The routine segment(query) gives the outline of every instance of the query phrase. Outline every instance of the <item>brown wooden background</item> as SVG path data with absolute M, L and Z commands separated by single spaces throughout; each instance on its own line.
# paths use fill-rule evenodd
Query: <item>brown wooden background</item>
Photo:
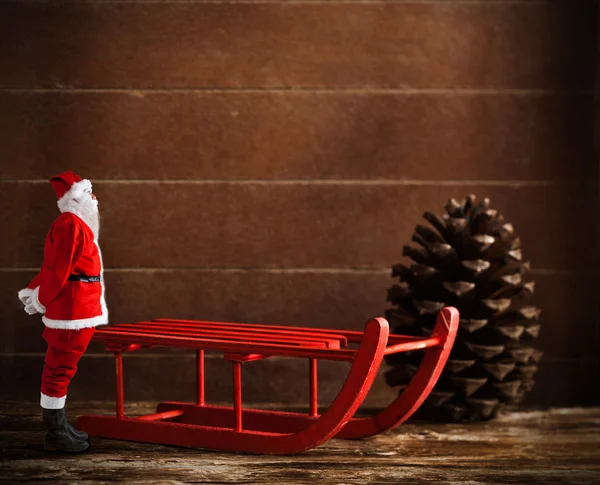
M 597 279 L 598 163 L 593 151 L 595 66 L 597 62 L 597 2 L 576 0 L 295 1 L 94 1 L 78 2 L 0 2 L 0 217 L 3 222 L 0 257 L 0 390 L 3 398 L 37 399 L 44 347 L 40 320 L 25 316 L 15 296 L 41 264 L 44 235 L 58 211 L 47 177 L 69 168 L 92 180 L 100 202 L 108 300 L 112 323 L 163 316 L 337 327 L 361 328 L 368 317 L 383 314 L 391 264 L 401 261 L 401 250 L 425 210 L 440 210 L 448 197 L 485 196 L 515 224 L 538 284 L 536 301 L 544 310 L 539 345 L 546 353 L 530 403 L 541 405 L 585 404 L 598 400 L 599 333 Z M 126 396 L 133 399 L 193 398 L 192 356 L 159 352 L 126 357 Z M 244 396 L 253 401 L 303 402 L 307 397 L 305 361 L 274 359 L 244 367 Z M 113 369 L 111 358 L 95 345 L 83 359 L 70 393 L 73 399 L 112 398 Z M 219 359 L 209 359 L 208 399 L 224 401 L 231 391 L 229 368 Z M 334 395 L 347 373 L 345 364 L 322 364 L 320 392 L 324 403 Z M 379 381 L 366 404 L 382 405 L 395 394 Z

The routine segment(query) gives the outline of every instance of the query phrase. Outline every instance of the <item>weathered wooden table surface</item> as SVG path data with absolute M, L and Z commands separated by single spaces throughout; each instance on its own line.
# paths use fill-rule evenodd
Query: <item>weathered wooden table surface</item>
M 600 408 L 581 408 L 523 412 L 504 415 L 494 422 L 457 425 L 422 423 L 405 424 L 396 430 L 370 439 L 355 441 L 333 440 L 311 451 L 293 456 L 259 456 L 225 453 L 97 439 L 92 439 L 90 452 L 82 455 L 47 454 L 42 449 L 43 434 L 36 404 L 0 403 L 0 483 L 100 484 L 104 483 L 151 484 L 258 484 L 263 483 L 286 484 L 417 484 L 431 482 L 442 484 L 600 484 Z M 69 406 L 70 415 L 86 412 L 110 413 L 113 405 L 106 403 L 74 403 Z M 127 413 L 141 414 L 153 411 L 149 403 L 128 406 Z

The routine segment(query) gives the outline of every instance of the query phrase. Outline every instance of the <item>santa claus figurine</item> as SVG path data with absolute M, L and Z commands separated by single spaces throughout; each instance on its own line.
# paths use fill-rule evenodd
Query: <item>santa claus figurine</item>
M 46 433 L 44 444 L 45 449 L 51 451 L 84 452 L 89 446 L 86 433 L 76 430 L 68 421 L 64 410 L 68 385 L 76 372 L 78 361 L 85 352 L 97 326 L 108 323 L 108 314 L 104 296 L 103 271 L 101 254 L 98 242 L 99 224 L 98 203 L 89 180 L 83 180 L 73 172 L 67 171 L 51 178 L 50 182 L 56 193 L 61 214 L 53 223 L 45 240 L 43 264 L 40 271 L 18 295 L 29 315 L 40 313 L 45 327 L 43 337 L 48 345 L 42 377 L 41 402 L 43 421 Z

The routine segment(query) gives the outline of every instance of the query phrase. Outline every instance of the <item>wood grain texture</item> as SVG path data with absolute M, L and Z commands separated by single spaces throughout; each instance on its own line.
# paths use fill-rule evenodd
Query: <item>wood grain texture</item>
M 550 2 L 402 3 L 263 4 L 161 3 L 0 3 L 0 87 L 107 87 L 157 88 L 250 87 L 338 87 L 521 88 L 591 88 L 593 81 L 596 2 L 554 1 Z
M 331 440 L 310 452 L 283 457 L 222 453 L 113 440 L 93 439 L 90 452 L 77 456 L 48 456 L 42 449 L 42 424 L 36 404 L 5 402 L 0 409 L 0 453 L 5 481 L 15 483 L 35 483 L 41 481 L 52 484 L 93 482 L 144 485 L 180 485 L 198 482 L 225 484 L 271 484 L 292 485 L 316 483 L 323 485 L 399 484 L 414 485 L 431 482 L 443 485 L 471 485 L 475 483 L 498 485 L 517 483 L 524 485 L 585 483 L 591 485 L 600 484 L 598 433 L 600 413 L 599 408 L 532 411 L 506 414 L 497 422 L 446 425 L 420 422 L 404 424 L 396 430 L 365 440 Z M 70 402 L 70 416 L 92 413 L 107 414 L 113 412 L 110 403 Z M 128 408 L 132 415 L 153 413 L 153 403 L 143 402 Z
M 470 192 L 491 198 L 492 204 L 513 224 L 522 241 L 525 258 L 538 268 L 568 270 L 589 269 L 594 257 L 595 237 L 590 218 L 597 188 L 593 186 L 537 186 L 520 188 L 470 185 L 458 186 L 425 186 L 277 184 L 183 184 L 158 182 L 138 184 L 98 184 L 93 188 L 99 199 L 102 218 L 101 242 L 107 267 L 219 268 L 226 267 L 313 267 L 322 268 L 359 267 L 388 267 L 401 257 L 402 246 L 410 241 L 415 224 L 421 222 L 424 210 L 439 212 L 450 197 L 462 198 Z M 58 213 L 54 203 L 55 197 L 50 184 L 3 183 L 0 195 L 0 217 L 11 222 L 11 237 L 0 241 L 0 267 L 34 267 L 41 264 L 43 243 L 47 230 Z
M 0 146 L 2 150 L 1 178 L 48 178 L 68 167 L 91 179 L 316 179 L 533 180 L 588 180 L 597 178 L 597 166 L 592 155 L 594 108 L 591 95 L 525 95 L 391 94 L 334 92 L 322 93 L 296 91 L 287 93 L 121 92 L 100 93 L 0 92 Z

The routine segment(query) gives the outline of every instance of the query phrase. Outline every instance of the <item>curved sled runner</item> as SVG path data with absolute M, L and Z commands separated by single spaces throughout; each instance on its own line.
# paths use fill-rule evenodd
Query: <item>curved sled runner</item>
M 425 338 L 389 334 L 388 323 L 383 317 L 368 321 L 363 332 L 247 324 L 162 319 L 107 327 L 97 331 L 94 338 L 105 343 L 107 350 L 114 352 L 116 365 L 116 416 L 89 415 L 78 418 L 78 427 L 92 436 L 239 452 L 291 454 L 313 448 L 333 437 L 358 438 L 373 435 L 399 425 L 414 413 L 432 390 L 447 360 L 457 332 L 459 317 L 456 308 L 446 307 L 439 312 L 432 336 Z M 196 403 L 167 402 L 159 404 L 155 414 L 128 418 L 124 414 L 123 372 L 123 353 L 151 347 L 196 349 Z M 310 409 L 308 414 L 242 408 L 241 364 L 272 356 L 309 358 Z M 385 354 L 425 349 L 425 356 L 413 380 L 393 403 L 373 417 L 361 418 L 353 417 L 369 391 Z M 233 406 L 219 406 L 206 404 L 204 392 L 204 350 L 221 351 L 233 367 Z M 339 393 L 326 411 L 319 415 L 317 403 L 317 359 L 344 361 L 353 364 Z

